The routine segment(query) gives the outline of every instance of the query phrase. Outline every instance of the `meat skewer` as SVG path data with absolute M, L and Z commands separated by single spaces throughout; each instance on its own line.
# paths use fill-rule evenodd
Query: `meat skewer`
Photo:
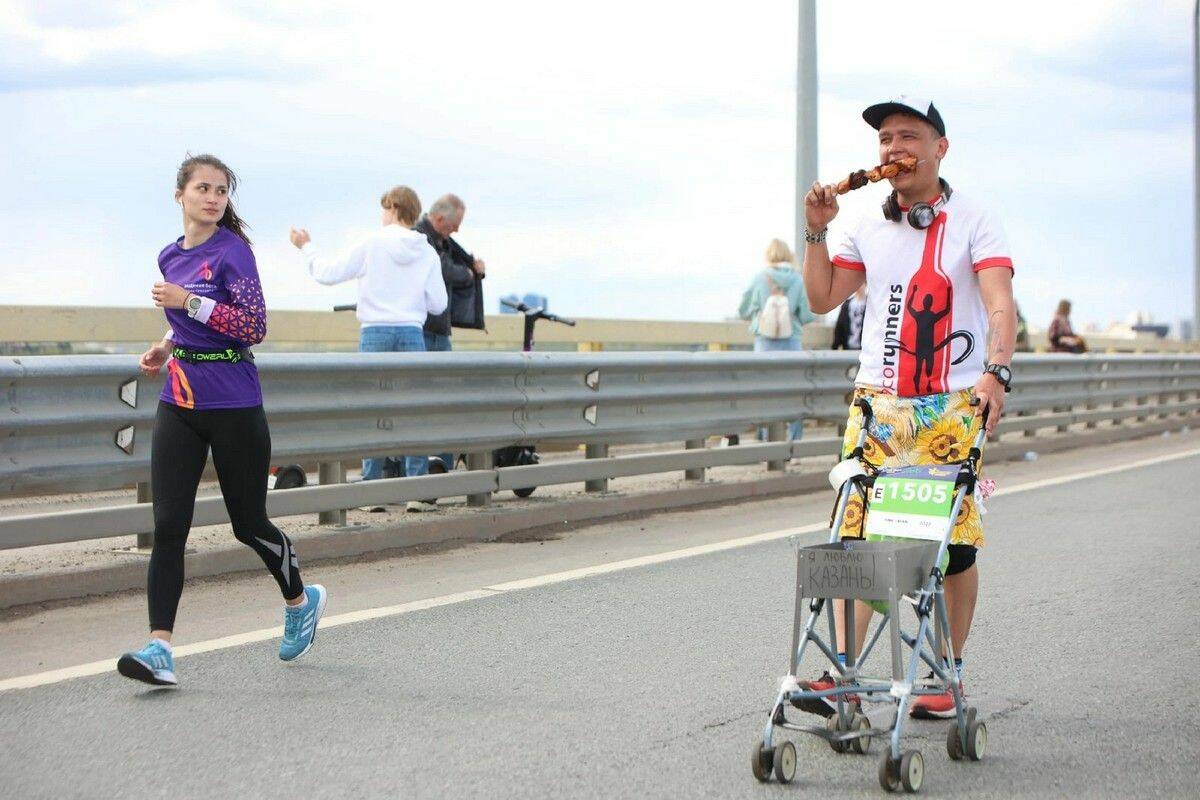
M 890 163 L 877 166 L 870 170 L 860 170 L 852 173 L 845 179 L 836 184 L 835 190 L 837 194 L 844 194 L 864 186 L 869 182 L 875 182 L 885 179 L 893 178 L 901 172 L 907 172 L 915 169 L 919 160 L 915 157 L 906 157 Z

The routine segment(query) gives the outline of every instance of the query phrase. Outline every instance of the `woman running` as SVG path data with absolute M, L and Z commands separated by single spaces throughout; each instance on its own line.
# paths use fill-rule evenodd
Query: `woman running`
M 182 207 L 184 235 L 161 251 L 158 261 L 163 278 L 151 290 L 155 305 L 164 308 L 170 328 L 162 341 L 142 354 L 139 365 L 145 374 L 154 376 L 165 363 L 169 375 L 157 410 L 151 448 L 151 482 L 155 528 L 148 573 L 150 641 L 142 650 L 121 655 L 117 667 L 121 675 L 155 685 L 177 686 L 170 642 L 184 579 L 184 556 L 198 485 L 210 450 L 235 537 L 258 553 L 277 582 L 285 601 L 285 632 L 278 656 L 288 662 L 309 651 L 328 596 L 322 585 L 304 586 L 292 542 L 268 520 L 265 505 L 271 446 L 258 377 L 249 348 L 265 338 L 266 311 L 254 256 L 230 197 L 237 184 L 234 173 L 212 154 L 188 157 L 177 170 L 175 199 Z

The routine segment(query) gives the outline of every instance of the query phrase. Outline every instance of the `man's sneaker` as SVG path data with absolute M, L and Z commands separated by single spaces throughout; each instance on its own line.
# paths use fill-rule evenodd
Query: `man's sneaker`
M 804 711 L 828 718 L 837 713 L 837 702 L 835 696 L 801 698 L 792 701 L 793 706 Z M 799 688 L 804 691 L 823 691 L 836 688 L 836 684 L 829 672 L 825 672 L 816 681 L 798 681 Z M 858 696 L 854 694 L 843 695 L 843 701 L 856 705 L 861 704 Z
M 941 694 L 915 696 L 909 712 L 911 717 L 919 719 L 949 719 L 957 717 L 953 693 L 948 689 Z M 965 686 L 962 693 L 965 701 Z
M 436 500 L 409 500 L 406 505 L 406 512 L 418 513 L 437 510 L 437 505 Z
M 157 640 L 151 640 L 141 651 L 124 653 L 118 660 L 117 665 L 118 672 L 123 676 L 149 684 L 159 686 L 177 686 L 172 653 Z
M 310 650 L 314 641 L 318 623 L 325 609 L 327 597 L 327 593 L 324 587 L 317 583 L 304 588 L 308 603 L 302 606 L 285 606 L 285 630 L 279 653 L 280 660 L 290 661 L 302 656 Z

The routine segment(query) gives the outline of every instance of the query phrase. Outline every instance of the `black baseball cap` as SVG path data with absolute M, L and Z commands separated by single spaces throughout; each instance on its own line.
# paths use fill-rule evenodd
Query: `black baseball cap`
M 925 99 L 905 95 L 901 95 L 896 98 L 872 105 L 863 111 L 862 115 L 864 120 L 877 131 L 888 116 L 897 113 L 901 113 L 915 116 L 924 120 L 933 126 L 942 137 L 946 135 L 945 125 L 940 114 L 932 102 Z

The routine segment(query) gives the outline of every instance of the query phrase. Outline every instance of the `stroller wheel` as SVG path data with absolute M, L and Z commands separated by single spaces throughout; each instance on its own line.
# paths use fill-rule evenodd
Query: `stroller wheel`
M 841 724 L 838 714 L 835 713 L 826 720 L 826 730 L 831 734 L 839 734 L 847 730 Z M 849 744 L 846 739 L 827 739 L 830 748 L 836 753 L 845 753 L 849 748 Z
M 870 751 L 871 743 L 871 736 L 860 736 L 849 742 L 850 749 L 859 754 L 866 754 Z M 862 731 L 869 730 L 871 726 L 869 719 L 863 713 L 855 713 L 852 718 L 850 730 Z
M 793 742 L 785 741 L 773 749 L 773 774 L 780 783 L 790 783 L 795 776 L 796 766 L 796 752 Z
M 885 750 L 880 760 L 878 770 L 878 776 L 881 787 L 886 791 L 891 792 L 895 791 L 898 787 L 900 782 L 899 777 L 899 763 L 891 758 L 889 750 Z
M 947 749 L 947 753 L 951 760 L 957 761 L 962 759 L 964 754 L 961 742 L 960 730 L 957 721 L 951 724 L 947 732 L 947 739 L 946 743 Z
M 765 782 L 769 781 L 771 774 L 773 754 L 773 750 L 763 748 L 760 742 L 756 742 L 752 751 L 751 762 L 752 773 L 757 780 L 761 782 Z
M 967 729 L 966 754 L 972 761 L 978 761 L 983 758 L 987 744 L 987 731 L 985 723 L 981 721 L 974 721 L 969 723 Z
M 900 763 L 900 777 L 902 785 L 907 792 L 914 793 L 919 792 L 923 783 L 924 771 L 923 757 L 920 751 L 910 750 L 902 755 Z

